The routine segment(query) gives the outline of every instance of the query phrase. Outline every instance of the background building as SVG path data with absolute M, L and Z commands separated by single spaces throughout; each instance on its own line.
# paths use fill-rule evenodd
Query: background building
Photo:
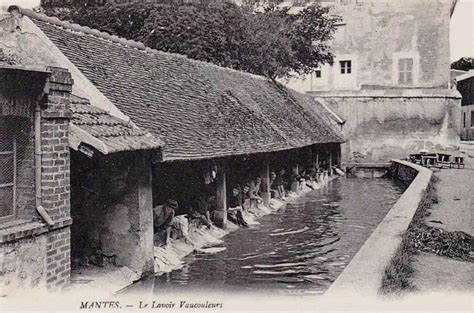
M 335 55 L 334 64 L 322 66 L 312 76 L 290 80 L 287 85 L 302 92 L 310 93 L 345 119 L 344 132 L 348 141 L 343 148 L 343 160 L 356 162 L 375 161 L 386 161 L 394 157 L 404 157 L 421 149 L 441 150 L 448 149 L 458 149 L 459 137 L 460 95 L 450 88 L 450 66 L 449 23 L 456 1 L 430 0 L 404 1 L 347 0 L 342 1 L 321 1 L 323 5 L 332 4 L 332 13 L 343 17 L 331 45 Z
M 464 74 L 455 77 L 456 84 L 458 91 L 462 94 L 461 113 L 461 140 L 472 141 L 474 140 L 474 70 L 470 70 L 470 71 Z
M 343 20 L 339 25 L 331 46 L 335 55 L 334 66 L 326 65 L 308 78 L 288 83 L 292 88 L 302 91 L 341 90 L 356 90 L 372 88 L 447 88 L 449 81 L 450 68 L 449 47 L 449 24 L 452 7 L 451 1 L 419 1 L 354 1 L 322 1 L 323 4 L 331 4 L 333 14 L 341 16 Z

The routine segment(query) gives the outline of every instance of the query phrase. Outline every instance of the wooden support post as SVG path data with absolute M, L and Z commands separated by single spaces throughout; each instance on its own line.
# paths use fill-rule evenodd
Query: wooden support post
M 226 185 L 226 175 L 223 165 L 218 170 L 217 190 L 216 199 L 217 205 L 217 209 L 214 214 L 214 221 L 216 225 L 224 229 L 226 228 L 227 214 Z
M 319 151 L 316 151 L 316 170 L 319 170 Z
M 337 146 L 336 154 L 337 158 L 336 160 L 336 164 L 340 169 L 341 167 L 341 149 L 340 145 Z
M 330 147 L 329 154 L 329 175 L 332 176 L 333 170 L 332 172 L 333 161 L 332 154 L 332 150 Z
M 263 187 L 262 192 L 262 196 L 265 206 L 269 207 L 270 198 L 271 200 L 270 183 L 270 167 L 268 157 L 265 160 L 264 171 L 262 177 L 262 185 Z

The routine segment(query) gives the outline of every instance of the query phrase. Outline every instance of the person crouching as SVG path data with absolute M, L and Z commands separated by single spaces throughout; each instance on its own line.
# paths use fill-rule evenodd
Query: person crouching
M 162 237 L 162 233 L 166 232 L 165 243 L 166 247 L 170 244 L 170 240 L 172 221 L 175 215 L 175 213 L 178 208 L 178 202 L 173 199 L 168 199 L 165 205 L 156 206 L 153 210 L 153 220 L 155 239 L 155 243 L 158 244 L 160 243 Z
M 232 194 L 227 197 L 227 218 L 232 222 L 240 226 L 247 227 L 249 227 L 247 223 L 244 219 L 242 212 L 242 204 L 243 200 L 240 192 L 240 188 L 234 187 L 232 191 Z

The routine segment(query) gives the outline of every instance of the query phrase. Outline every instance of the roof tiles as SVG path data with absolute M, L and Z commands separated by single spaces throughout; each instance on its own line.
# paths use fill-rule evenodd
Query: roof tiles
M 149 49 L 143 50 L 108 40 L 104 37 L 71 30 L 55 24 L 45 19 L 38 19 L 32 16 L 33 21 L 77 68 L 112 102 L 138 126 L 151 132 L 153 136 L 161 138 L 167 143 L 162 149 L 163 160 L 212 158 L 232 155 L 257 153 L 291 149 L 317 143 L 342 142 L 342 136 L 328 123 L 325 110 L 309 109 L 312 99 L 262 77 L 216 66 L 208 63 L 192 60 L 182 56 Z M 108 131 L 104 126 L 95 125 L 90 131 L 98 136 Z M 83 116 L 82 121 L 88 120 L 90 116 Z M 119 129 L 126 136 L 127 129 Z M 110 122 L 104 118 L 103 125 Z M 83 106 L 77 106 L 76 110 L 81 110 Z
M 152 137 L 149 133 L 138 128 L 132 124 L 128 123 L 110 115 L 106 112 L 98 108 L 91 106 L 88 100 L 77 97 L 73 95 L 71 100 L 70 109 L 72 112 L 71 142 L 75 143 L 72 148 L 76 148 L 82 143 L 88 144 L 104 154 L 126 151 L 138 150 L 157 149 L 162 145 L 162 142 Z

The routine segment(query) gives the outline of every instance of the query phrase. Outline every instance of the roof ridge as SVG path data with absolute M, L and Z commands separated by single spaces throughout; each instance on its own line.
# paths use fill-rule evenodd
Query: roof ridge
M 110 34 L 107 32 L 85 26 L 75 23 L 71 23 L 68 21 L 63 21 L 56 17 L 52 17 L 42 13 L 35 12 L 30 9 L 24 9 L 19 6 L 13 5 L 8 8 L 8 13 L 16 10 L 20 13 L 27 16 L 50 24 L 56 26 L 73 31 L 93 36 L 105 40 L 142 51 L 146 53 L 157 53 L 189 60 L 191 62 L 199 63 L 208 66 L 215 67 L 216 69 L 234 72 L 252 77 L 257 79 L 270 80 L 270 79 L 264 76 L 258 75 L 243 71 L 217 65 L 209 62 L 193 59 L 185 55 L 181 54 L 163 51 L 148 47 L 141 42 Z

